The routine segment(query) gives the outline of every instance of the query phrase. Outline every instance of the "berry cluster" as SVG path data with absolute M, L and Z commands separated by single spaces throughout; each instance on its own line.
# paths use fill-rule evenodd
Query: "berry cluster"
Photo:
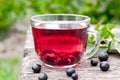
M 98 57 L 98 58 L 100 61 L 100 65 L 99 66 L 102 71 L 108 71 L 110 67 L 110 65 L 107 60 L 108 60 L 109 56 L 107 52 L 102 52 L 104 53 L 100 53 Z M 91 65 L 93 66 L 97 66 L 98 62 L 98 60 L 94 58 L 91 60 Z
M 47 74 L 45 73 L 41 73 L 40 72 L 41 70 L 41 65 L 37 64 L 34 64 L 32 67 L 33 72 L 36 73 L 40 73 L 40 75 L 39 75 L 38 79 L 41 80 L 47 80 L 48 78 Z
M 109 56 L 108 57 L 108 53 L 104 52 L 105 53 L 100 53 L 98 57 L 98 58 L 100 61 L 100 66 L 99 66 L 102 71 L 108 71 L 110 67 L 110 66 L 107 60 L 108 60 Z M 47 80 L 48 78 L 47 74 L 45 73 L 41 73 L 40 72 L 41 70 L 41 65 L 37 64 L 34 64 L 32 67 L 33 72 L 36 73 L 40 73 L 38 79 L 41 80 Z M 66 74 L 74 80 L 78 80 L 78 75 L 75 70 L 76 69 L 70 68 L 69 67 L 66 71 Z M 91 65 L 93 66 L 97 66 L 98 62 L 98 60 L 94 58 L 91 60 Z
M 71 65 L 75 63 L 80 60 L 80 54 L 82 53 L 78 52 L 68 53 L 60 52 L 60 54 L 57 53 L 51 50 L 45 50 L 41 53 L 41 57 L 42 61 L 48 64 L 53 65 L 62 66 L 67 65 Z
M 45 73 L 41 73 L 40 72 L 41 70 L 41 65 L 37 64 L 34 64 L 32 67 L 33 72 L 36 73 L 40 73 L 38 79 L 41 80 L 47 80 L 48 78 L 47 74 Z M 78 75 L 76 73 L 75 69 L 71 68 L 69 68 L 66 70 L 66 73 L 70 78 L 71 76 L 73 80 L 77 80 L 78 79 Z
M 78 76 L 75 70 L 76 69 L 70 68 L 69 67 L 66 71 L 66 73 L 70 78 L 71 76 L 73 80 L 77 80 L 78 78 Z

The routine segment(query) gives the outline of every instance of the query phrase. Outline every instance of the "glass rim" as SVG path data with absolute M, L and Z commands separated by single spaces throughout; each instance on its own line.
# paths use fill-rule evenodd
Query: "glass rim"
M 88 22 L 91 20 L 90 17 L 86 16 L 86 15 L 72 14 L 43 14 L 39 15 L 36 15 L 32 16 L 30 20 L 33 22 L 47 23 L 54 23 L 52 22 L 57 23 L 75 23 Z M 66 21 L 62 20 L 57 21 L 59 20 L 50 21 L 49 19 L 49 21 L 34 19 L 38 17 L 52 16 L 60 16 L 58 15 L 65 16 L 71 16 L 80 17 L 84 17 L 86 19 L 82 20 L 72 20 L 68 21 L 70 20 L 64 20 Z

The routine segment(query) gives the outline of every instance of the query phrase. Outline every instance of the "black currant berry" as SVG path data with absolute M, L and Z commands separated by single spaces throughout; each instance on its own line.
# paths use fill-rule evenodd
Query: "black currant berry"
M 71 76 L 73 80 L 78 80 L 78 75 L 75 73 L 74 72 Z
M 32 67 L 33 72 L 35 73 L 39 73 L 41 70 L 41 65 L 37 64 L 34 64 Z
M 48 78 L 47 74 L 43 73 L 40 73 L 39 77 L 37 78 L 40 80 L 47 80 Z
M 102 52 L 104 53 L 100 53 L 98 57 L 100 61 L 107 61 L 109 57 L 108 53 L 106 52 Z
M 100 43 L 102 44 L 106 44 L 107 42 L 107 40 L 101 40 Z
M 98 60 L 94 58 L 91 60 L 91 66 L 97 66 L 98 62 Z
M 100 69 L 103 71 L 108 71 L 110 67 L 109 63 L 106 61 L 104 61 L 100 63 Z
M 68 68 L 66 71 L 67 75 L 70 76 L 74 73 L 75 73 L 75 70 L 72 68 Z

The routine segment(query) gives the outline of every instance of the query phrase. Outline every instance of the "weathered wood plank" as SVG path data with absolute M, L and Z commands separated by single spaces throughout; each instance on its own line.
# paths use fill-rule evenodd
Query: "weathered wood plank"
M 37 55 L 34 50 L 33 41 L 31 31 L 29 31 L 26 39 L 26 42 L 24 50 L 24 55 L 21 71 L 20 76 L 20 80 L 38 80 L 38 78 L 39 74 L 37 74 L 33 73 L 32 69 L 31 68 L 34 63 L 37 63 L 42 65 L 42 69 L 41 72 L 45 72 L 48 76 L 49 77 L 48 80 L 72 80 L 71 78 L 66 76 L 66 74 L 65 69 L 54 69 L 44 66 L 44 65 L 39 59 L 37 56 Z M 109 60 L 108 60 L 111 66 L 110 65 L 110 70 L 106 72 L 102 72 L 99 68 L 99 64 L 97 67 L 91 67 L 90 62 L 89 60 L 84 60 L 82 59 L 77 66 L 74 67 L 76 71 L 79 76 L 79 80 L 120 80 L 120 55 L 118 54 L 116 54 L 112 55 L 111 53 Z M 120 27 L 119 26 L 116 30 L 112 30 L 115 31 L 117 35 L 118 34 L 120 34 L 120 32 L 118 31 Z M 120 37 L 118 35 L 116 36 Z

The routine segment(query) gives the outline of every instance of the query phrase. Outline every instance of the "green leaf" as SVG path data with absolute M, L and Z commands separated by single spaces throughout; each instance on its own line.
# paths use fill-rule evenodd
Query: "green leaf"
M 114 35 L 111 31 L 115 26 L 114 24 L 107 24 L 103 26 L 100 26 L 100 25 L 102 21 L 101 21 L 96 25 L 95 30 L 97 30 L 99 32 L 102 39 L 108 39 L 110 36 L 113 40 L 115 36 Z
M 112 42 L 111 40 L 108 44 L 108 50 L 111 48 Z
M 115 37 L 115 36 L 111 31 L 108 31 L 109 35 L 112 39 L 113 41 Z
M 111 46 L 111 49 L 116 49 L 120 54 L 120 40 L 115 39 Z
M 120 41 L 116 40 L 118 41 L 115 41 L 116 37 L 115 36 L 112 32 L 112 29 L 116 28 L 115 27 L 115 25 L 113 24 L 107 24 L 103 26 L 101 26 L 102 21 L 101 21 L 96 25 L 95 30 L 96 30 L 100 33 L 100 37 L 104 40 L 108 39 L 112 39 L 113 40 L 109 41 L 105 44 L 101 44 L 100 47 L 97 52 L 93 57 L 92 55 L 92 59 L 94 57 L 98 57 L 99 53 L 106 51 L 109 49 L 111 49 L 111 47 L 119 51 L 120 53 Z M 92 39 L 94 38 L 90 37 L 89 36 L 90 40 L 89 38 L 90 41 L 89 40 L 88 42 L 88 46 L 90 46 L 86 48 L 89 48 L 91 47 L 95 45 L 94 44 L 93 42 L 90 42 L 93 41 Z
M 104 39 L 106 39 L 110 37 L 113 39 L 114 39 L 114 34 L 110 31 L 116 26 L 113 24 L 107 24 L 101 28 L 100 32 L 100 36 Z
M 100 22 L 96 24 L 95 30 L 98 31 L 100 31 L 101 23 L 102 25 L 103 21 L 102 19 Z

